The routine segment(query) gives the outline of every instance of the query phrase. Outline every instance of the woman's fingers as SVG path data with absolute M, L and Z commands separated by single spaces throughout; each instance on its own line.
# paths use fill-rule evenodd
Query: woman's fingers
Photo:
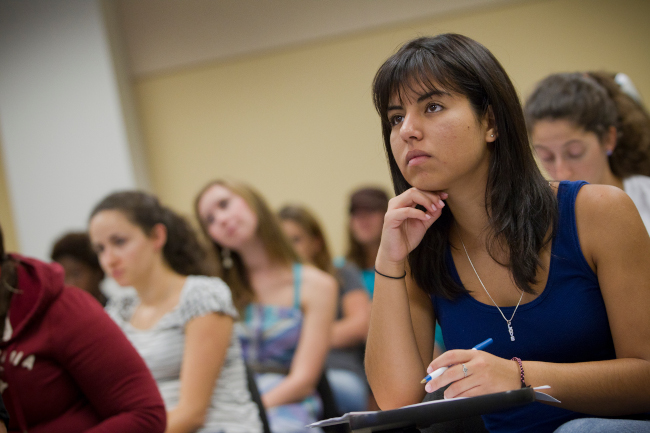
M 445 193 L 436 193 L 419 190 L 415 188 L 412 188 L 390 200 L 389 204 L 389 208 L 415 207 L 417 205 L 421 205 L 426 209 L 434 212 L 441 209 L 445 205 L 443 201 L 448 195 Z

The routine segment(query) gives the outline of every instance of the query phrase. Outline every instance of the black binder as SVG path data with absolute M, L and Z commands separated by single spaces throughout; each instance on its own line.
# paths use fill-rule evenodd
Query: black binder
M 351 430 L 355 433 L 388 432 L 409 432 L 428 427 L 432 424 L 472 416 L 495 412 L 531 403 L 536 400 L 535 391 L 532 387 L 474 397 L 445 400 L 436 400 L 391 410 L 368 412 L 352 412 L 341 417 L 317 423 L 322 426 L 348 423 Z

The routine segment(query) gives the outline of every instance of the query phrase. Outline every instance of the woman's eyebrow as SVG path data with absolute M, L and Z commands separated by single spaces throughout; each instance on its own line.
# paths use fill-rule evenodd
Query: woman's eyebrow
M 449 92 L 441 90 L 434 89 L 418 97 L 417 101 L 418 103 L 428 99 L 434 96 L 452 96 Z M 403 108 L 401 105 L 390 105 L 392 106 L 388 106 L 386 111 L 388 112 L 392 110 L 399 110 Z
M 432 97 L 433 96 L 450 96 L 452 95 L 448 92 L 440 90 L 434 89 L 420 96 L 417 101 L 421 102 Z

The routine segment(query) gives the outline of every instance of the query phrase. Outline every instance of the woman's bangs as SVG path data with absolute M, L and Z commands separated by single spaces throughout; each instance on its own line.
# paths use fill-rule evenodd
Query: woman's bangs
M 380 105 L 381 115 L 385 118 L 390 99 L 396 96 L 402 106 L 409 95 L 421 95 L 432 91 L 459 92 L 458 85 L 453 79 L 447 67 L 430 52 L 422 48 L 408 53 L 397 53 L 393 61 L 385 63 L 387 67 L 385 73 L 378 76 L 377 89 L 382 89 Z

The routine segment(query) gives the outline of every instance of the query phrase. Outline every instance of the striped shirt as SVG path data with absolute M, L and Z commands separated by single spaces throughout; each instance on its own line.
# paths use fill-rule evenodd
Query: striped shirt
M 185 339 L 185 327 L 191 319 L 214 312 L 231 316 L 236 320 L 239 316 L 233 305 L 230 291 L 227 285 L 219 278 L 200 276 L 188 276 L 181 293 L 179 303 L 173 310 L 165 314 L 152 328 L 143 330 L 133 327 L 129 321 L 139 302 L 137 295 L 129 294 L 112 298 L 105 309 L 121 328 L 149 367 L 158 385 L 168 411 L 178 405 L 180 393 L 180 375 Z M 205 433 L 256 433 L 262 431 L 258 410 L 248 391 L 241 349 L 238 339 L 233 335 L 218 379 L 214 390 L 204 425 L 198 432 Z

